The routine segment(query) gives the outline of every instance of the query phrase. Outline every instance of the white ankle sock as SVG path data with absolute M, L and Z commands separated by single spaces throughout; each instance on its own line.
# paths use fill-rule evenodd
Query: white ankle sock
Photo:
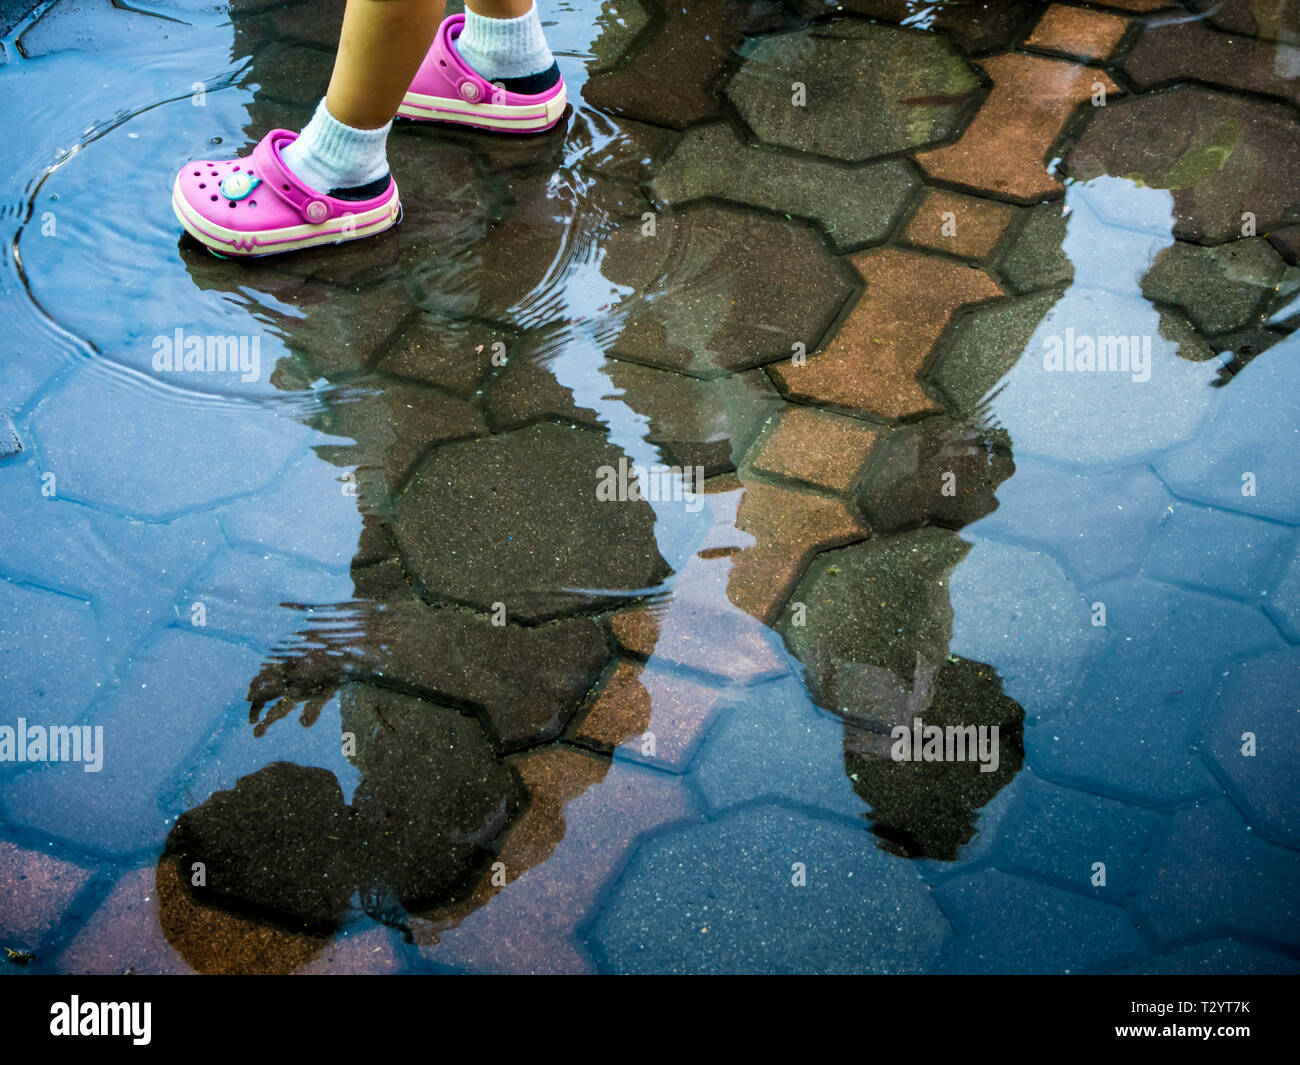
M 354 188 L 378 180 L 388 173 L 386 154 L 386 139 L 392 122 L 373 130 L 358 129 L 340 122 L 331 115 L 322 98 L 313 116 L 294 142 L 281 151 L 282 158 L 296 177 L 314 190 L 328 194 L 331 190 Z
M 456 49 L 467 64 L 477 73 L 488 81 L 525 77 L 545 72 L 554 62 L 543 32 L 537 7 L 535 2 L 526 14 L 512 19 L 500 19 L 479 15 L 466 8 L 464 27 L 455 44 Z

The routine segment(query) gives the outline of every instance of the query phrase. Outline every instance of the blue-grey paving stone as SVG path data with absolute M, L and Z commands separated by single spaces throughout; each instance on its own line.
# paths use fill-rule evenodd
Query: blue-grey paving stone
M 1193 500 L 1250 514 L 1300 525 L 1300 493 L 1295 490 L 1295 472 L 1300 466 L 1300 336 L 1292 336 L 1271 348 L 1264 356 L 1252 360 L 1221 389 L 1213 389 L 1220 401 L 1207 425 L 1189 443 L 1156 460 L 1157 469 L 1176 494 Z M 1251 486 L 1243 475 L 1253 474 L 1253 495 L 1244 494 Z
M 156 519 L 254 492 L 272 481 L 310 431 L 288 417 L 270 417 L 268 411 L 187 400 L 170 393 L 108 383 L 97 375 L 84 370 L 43 404 L 30 423 L 42 471 L 56 474 L 59 496 L 94 503 L 125 513 Z
M 344 479 L 349 471 L 325 462 L 314 455 L 307 455 L 274 484 L 255 497 L 237 502 L 221 510 L 221 523 L 231 544 L 269 549 L 305 558 L 327 566 L 348 567 L 357 552 L 362 526 L 357 494 L 344 494 L 350 486 Z
M 903 973 L 924 971 L 936 961 L 948 926 L 911 864 L 877 850 L 868 831 L 773 806 L 744 808 L 717 821 L 667 832 L 642 844 L 590 930 L 591 945 L 608 968 L 621 972 Z M 799 861 L 806 867 L 807 886 L 792 885 L 792 866 Z
M 1197 328 L 1209 336 L 1224 333 L 1254 325 L 1267 300 L 1273 296 L 1286 264 L 1263 236 L 1232 241 L 1212 248 L 1179 242 L 1165 249 L 1152 261 L 1142 280 L 1142 293 L 1154 301 L 1174 304 L 1182 308 Z
M 79 719 L 97 693 L 112 677 L 103 631 L 88 602 L 53 592 L 0 580 L 0 723 L 14 728 L 20 715 L 32 723 L 71 724 Z M 12 766 L 2 765 L 0 772 L 12 773 Z
M 323 570 L 280 556 L 233 550 L 222 553 L 183 586 L 171 604 L 174 616 L 180 628 L 192 628 L 198 634 L 220 634 L 249 641 L 260 650 L 269 650 L 274 644 L 305 628 L 337 622 L 353 595 L 353 581 L 347 574 Z M 334 604 L 338 609 L 311 611 L 296 608 Z
M 13 465 L 0 471 L 0 574 L 49 587 L 89 600 L 107 636 L 103 647 L 111 659 L 127 651 L 140 632 L 170 615 L 170 603 L 176 587 L 226 544 L 217 521 L 211 513 L 185 514 L 165 522 L 142 522 L 123 515 L 94 510 L 65 499 L 42 497 L 36 470 Z
M 1014 805 L 1004 819 L 993 856 L 995 864 L 1020 868 L 1044 877 L 1065 881 L 1077 890 L 1120 905 L 1135 888 L 1152 847 L 1160 840 L 1165 816 L 1121 802 L 1054 785 L 1027 773 L 1021 775 Z M 1093 885 L 1093 864 L 1104 863 L 1106 883 L 1102 887 Z
M 1028 209 L 1027 216 L 1013 242 L 1009 244 L 999 264 L 999 270 L 1013 292 L 1023 293 L 1069 282 L 1074 278 L 1074 266 L 1063 247 L 1069 222 L 1059 201 Z
M 988 400 L 989 416 L 1010 434 L 1015 457 L 1038 456 L 1069 465 L 1092 468 L 1141 462 L 1164 450 L 1193 438 L 1213 407 L 1219 390 L 1208 387 L 1217 374 L 1213 365 L 1179 357 L 1179 345 L 1161 334 L 1161 313 L 1135 293 L 1127 295 L 1080 287 L 1076 282 L 1048 312 L 1031 337 L 1020 360 L 1002 378 L 998 392 Z M 1045 364 L 1045 355 L 1084 338 L 1137 336 L 1140 349 L 1151 348 L 1146 380 L 1141 371 L 1068 371 Z
M 1224 679 L 1205 733 L 1207 751 L 1230 783 L 1230 789 L 1256 830 L 1266 837 L 1300 849 L 1300 786 L 1297 782 L 1296 757 L 1300 749 L 1300 648 L 1290 648 L 1243 663 Z M 1254 755 L 1242 754 L 1248 743 L 1243 737 L 1248 732 L 1254 734 Z
M 1031 548 L 979 539 L 951 574 L 949 586 L 954 617 L 950 652 L 994 667 L 1001 676 L 1005 693 L 1022 705 L 1030 718 L 1063 705 L 1076 687 L 1079 675 L 1104 644 L 1104 634 L 1091 624 L 1088 601 L 1051 557 Z
M 1124 971 L 1128 973 L 1147 975 L 1267 975 L 1300 974 L 1300 961 L 1265 949 L 1236 942 L 1229 939 L 1218 939 L 1208 942 L 1189 946 L 1145 961 Z
M 1300 944 L 1300 854 L 1263 842 L 1249 828 L 1231 803 L 1225 799 L 1182 809 L 1174 815 L 1172 832 L 1165 847 L 1157 854 L 1139 894 L 1138 907 L 1145 920 L 1158 936 L 1168 942 L 1218 935 L 1245 936 L 1295 950 Z
M 1043 775 L 1106 793 L 1159 805 L 1183 801 L 1217 790 L 1195 747 L 1196 732 L 1222 673 L 1236 660 L 1280 645 L 1280 638 L 1261 612 L 1225 599 L 1141 580 L 1126 580 L 1099 587 L 1093 593 L 1106 610 L 1108 644 L 1089 669 L 1067 709 L 1026 729 L 1025 744 L 1031 766 Z
M 1174 501 L 1146 465 L 1108 473 L 1066 471 L 1016 455 L 1016 473 L 998 488 L 999 508 L 968 530 L 970 534 L 1040 545 L 1062 561 L 1084 586 L 1137 572 L 1149 548 L 1150 539 Z
M 801 684 L 790 679 L 737 693 L 726 719 L 710 736 L 697 762 L 697 782 L 712 810 L 762 799 L 790 801 L 858 819 L 867 811 L 846 775 L 843 744 L 844 727 L 840 721 L 814 706 Z
M 940 970 L 958 973 L 1072 973 L 1105 969 L 1128 961 L 1145 950 L 1145 945 L 1123 909 L 1095 899 L 994 869 L 946 881 L 935 890 L 956 931 L 951 952 L 945 956 Z
M 1264 594 L 1279 558 L 1295 539 L 1295 530 L 1286 527 L 1245 517 L 1229 512 L 1179 504 L 1157 532 L 1143 574 L 1154 579 L 1196 585 L 1209 590 L 1256 600 Z
M 12 419 L 0 409 L 0 460 L 22 453 L 23 446 Z
M 1297 550 L 1283 566 L 1266 602 L 1266 610 L 1292 642 L 1300 642 L 1300 550 Z
M 167 831 L 165 807 L 197 752 L 203 748 L 220 722 L 230 716 L 246 718 L 244 694 L 260 663 L 257 656 L 242 647 L 169 629 L 163 630 L 114 692 L 86 718 L 86 724 L 103 727 L 103 768 L 88 774 L 80 765 L 52 764 L 27 773 L 2 789 L 0 799 L 7 820 L 94 851 L 124 853 L 161 845 Z

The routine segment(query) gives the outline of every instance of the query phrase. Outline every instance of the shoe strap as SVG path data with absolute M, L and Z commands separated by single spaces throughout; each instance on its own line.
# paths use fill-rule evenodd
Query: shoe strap
M 335 213 L 328 198 L 305 185 L 290 171 L 281 158 L 280 149 L 297 138 L 297 133 L 282 129 L 275 129 L 266 134 L 253 150 L 252 161 L 256 169 L 255 176 L 277 196 L 295 209 L 307 223 L 318 224 L 327 220 Z
M 443 74 L 454 87 L 458 98 L 469 104 L 490 103 L 505 103 L 505 90 L 488 81 L 466 64 L 452 44 L 463 29 L 465 17 L 462 13 L 446 18 L 439 28 L 435 41 L 435 47 L 438 59 L 446 62 L 447 66 Z

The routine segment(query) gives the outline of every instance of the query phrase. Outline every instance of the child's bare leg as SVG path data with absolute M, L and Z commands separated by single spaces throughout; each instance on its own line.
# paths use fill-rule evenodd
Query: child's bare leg
M 360 129 L 379 129 L 391 120 L 430 47 L 444 11 L 445 0 L 348 0 L 333 72 L 326 97 L 328 112 L 341 123 Z M 518 4 L 518 0 L 491 0 L 498 4 Z

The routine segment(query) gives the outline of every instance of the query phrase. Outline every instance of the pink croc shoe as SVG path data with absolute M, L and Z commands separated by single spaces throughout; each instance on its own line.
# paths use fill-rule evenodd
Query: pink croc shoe
M 413 120 L 457 123 L 501 132 L 524 133 L 540 132 L 554 126 L 563 115 L 567 100 L 563 79 L 546 92 L 535 95 L 518 94 L 492 84 L 473 71 L 461 58 L 454 45 L 464 26 L 464 14 L 449 16 L 441 25 L 431 48 L 397 111 L 398 115 Z
M 197 161 L 184 167 L 175 180 L 172 199 L 174 211 L 186 231 L 211 250 L 228 256 L 259 256 L 357 239 L 381 232 L 397 222 L 400 212 L 398 189 L 391 179 L 381 195 L 360 201 L 338 199 L 307 187 L 286 168 L 279 152 L 297 137 L 297 133 L 277 128 L 266 135 L 248 157 L 222 162 Z

